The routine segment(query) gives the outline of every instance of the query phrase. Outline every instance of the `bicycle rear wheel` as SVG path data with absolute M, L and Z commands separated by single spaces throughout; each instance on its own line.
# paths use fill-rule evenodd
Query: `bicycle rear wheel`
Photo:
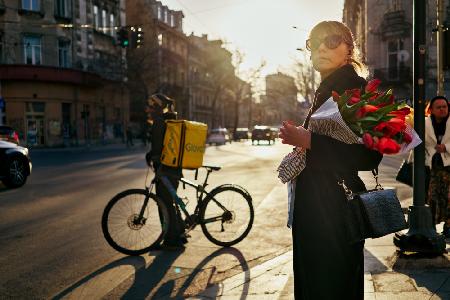
M 160 244 L 168 228 L 169 217 L 164 203 L 144 189 L 132 189 L 121 192 L 111 199 L 105 208 L 102 217 L 102 228 L 103 234 L 109 245 L 119 252 L 129 255 L 138 255 L 146 253 L 154 247 Z M 149 199 L 141 217 L 140 214 L 146 200 Z
M 223 185 L 216 188 L 205 198 L 204 203 L 200 211 L 200 224 L 203 232 L 209 241 L 217 245 L 224 246 L 231 246 L 241 241 L 247 236 L 251 229 L 254 218 L 254 212 L 252 202 L 252 198 L 246 190 L 236 185 Z

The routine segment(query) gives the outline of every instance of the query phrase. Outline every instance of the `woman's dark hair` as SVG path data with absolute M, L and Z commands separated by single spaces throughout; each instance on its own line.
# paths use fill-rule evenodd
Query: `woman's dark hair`
M 425 110 L 426 112 L 426 114 L 431 115 L 431 109 L 434 102 L 438 100 L 445 100 L 447 102 L 449 110 L 449 114 L 450 112 L 450 104 L 448 100 L 445 96 L 441 96 L 440 95 L 433 97 L 428 103 Z
M 448 99 L 444 96 L 438 96 L 440 95 L 433 97 L 430 101 L 429 106 L 430 110 L 433 104 L 436 100 L 445 100 L 447 103 L 448 105 Z

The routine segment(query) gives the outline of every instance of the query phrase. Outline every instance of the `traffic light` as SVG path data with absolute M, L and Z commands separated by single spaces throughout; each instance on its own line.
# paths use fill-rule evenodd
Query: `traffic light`
M 449 70 L 450 68 L 450 28 L 447 28 L 443 33 L 443 45 L 444 43 L 443 50 L 443 69 L 445 70 Z
M 143 34 L 144 34 L 141 27 L 131 27 L 130 36 L 130 48 L 139 48 L 142 46 L 143 42 Z
M 117 32 L 117 36 L 118 46 L 119 44 L 122 48 L 126 48 L 129 47 L 130 43 L 130 35 L 128 29 L 124 27 L 121 27 Z

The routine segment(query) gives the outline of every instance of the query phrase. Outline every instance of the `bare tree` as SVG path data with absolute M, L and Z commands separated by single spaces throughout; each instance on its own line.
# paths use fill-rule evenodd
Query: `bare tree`
M 310 63 L 306 53 L 302 50 L 303 54 L 301 58 L 294 59 L 293 72 L 296 84 L 299 92 L 307 102 L 310 106 L 313 100 L 316 87 L 318 86 L 317 81 L 319 76 L 315 76 L 315 71 Z
M 261 72 L 266 65 L 266 61 L 261 61 L 259 65 L 246 71 L 242 70 L 242 65 L 244 61 L 245 57 L 244 53 L 237 49 L 233 54 L 234 61 L 233 62 L 236 72 L 236 83 L 234 86 L 234 97 L 233 101 L 234 111 L 233 113 L 234 117 L 233 126 L 234 132 L 239 124 L 239 107 L 243 105 L 246 101 L 249 108 L 248 111 L 249 114 L 248 119 L 248 127 L 251 128 L 252 112 L 252 105 L 253 97 L 255 90 L 254 90 L 258 80 L 261 78 Z
M 230 90 L 234 81 L 234 70 L 230 60 L 227 60 L 227 55 L 221 55 L 220 50 L 212 48 L 206 58 L 205 63 L 207 74 L 208 79 L 213 91 L 212 95 L 211 106 L 211 120 L 212 128 L 217 127 L 217 105 L 220 98 L 227 93 L 227 90 Z M 228 50 L 223 49 L 223 52 Z

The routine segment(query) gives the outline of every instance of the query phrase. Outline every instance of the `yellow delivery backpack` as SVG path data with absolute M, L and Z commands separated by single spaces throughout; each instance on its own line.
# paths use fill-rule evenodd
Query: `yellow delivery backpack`
M 182 120 L 167 120 L 162 153 L 161 158 L 161 163 L 167 166 L 174 167 L 179 167 L 187 169 L 195 169 L 201 167 L 203 163 L 203 156 L 205 151 L 205 147 L 207 132 L 207 124 L 192 121 Z

